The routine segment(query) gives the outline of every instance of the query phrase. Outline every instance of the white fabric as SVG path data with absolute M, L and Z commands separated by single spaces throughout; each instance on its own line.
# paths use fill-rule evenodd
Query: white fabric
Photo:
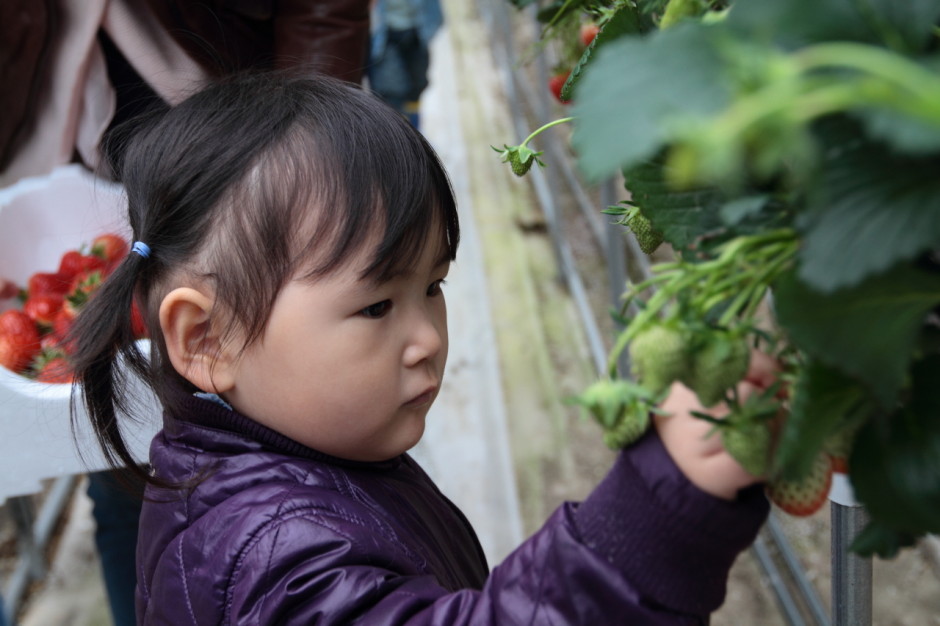
M 142 0 L 61 0 L 61 36 L 52 55 L 53 68 L 49 88 L 39 106 L 33 133 L 0 176 L 0 187 L 6 187 L 23 178 L 48 174 L 56 167 L 71 162 L 76 150 L 87 165 L 94 170 L 100 165 L 99 144 L 115 112 L 115 92 L 108 79 L 105 57 L 97 41 L 98 28 L 104 28 L 118 48 L 144 80 L 167 102 L 175 105 L 208 80 L 206 72 L 187 55 L 162 27 Z

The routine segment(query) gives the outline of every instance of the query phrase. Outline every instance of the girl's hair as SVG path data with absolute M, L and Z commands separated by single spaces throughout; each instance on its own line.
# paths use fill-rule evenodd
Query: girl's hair
M 129 375 L 141 376 L 165 406 L 171 406 L 174 386 L 196 391 L 171 365 L 157 319 L 162 298 L 185 279 L 208 283 L 226 319 L 223 332 L 241 331 L 246 338 L 242 349 L 261 337 L 278 292 L 298 273 L 313 278 L 337 268 L 366 246 L 373 246 L 371 261 L 362 276 L 382 282 L 416 263 L 424 246 L 446 244 L 445 254 L 453 261 L 460 236 L 455 201 L 446 173 L 430 145 L 401 115 L 359 87 L 330 78 L 255 74 L 233 77 L 216 83 L 154 119 L 140 122 L 127 144 L 118 174 L 125 187 L 133 239 L 148 244 L 151 255 L 129 254 L 79 314 L 74 331 L 76 385 L 101 448 L 112 467 L 127 466 L 144 476 L 123 439 L 118 415 L 130 415 L 132 403 L 127 394 Z M 136 298 L 152 338 L 149 359 L 138 350 L 131 324 L 131 309 Z

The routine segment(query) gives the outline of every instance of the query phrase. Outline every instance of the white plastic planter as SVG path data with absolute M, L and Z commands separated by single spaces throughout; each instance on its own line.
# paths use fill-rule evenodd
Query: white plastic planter
M 105 232 L 126 233 L 124 196 L 120 187 L 96 178 L 80 167 L 68 166 L 56 170 L 48 176 L 26 179 L 0 191 L 0 275 L 24 286 L 30 275 L 38 271 L 55 272 L 63 252 L 89 243 L 96 236 Z M 0 366 L 0 505 L 9 497 L 38 492 L 43 479 L 108 468 L 95 441 L 83 409 L 78 402 L 74 432 L 70 412 L 72 386 L 67 384 L 46 384 L 27 379 Z M 135 458 L 146 461 L 150 441 L 162 422 L 156 398 L 139 380 L 134 379 L 132 394 L 139 409 L 134 411 L 143 421 L 126 420 L 125 437 Z M 0 302 L 0 308 L 13 306 L 16 302 Z

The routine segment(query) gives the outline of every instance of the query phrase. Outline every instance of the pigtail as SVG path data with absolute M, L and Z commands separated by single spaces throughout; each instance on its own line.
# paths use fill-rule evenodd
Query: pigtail
M 121 417 L 126 416 L 133 418 L 133 397 L 129 393 L 129 376 L 137 375 L 152 387 L 152 378 L 149 360 L 138 346 L 132 323 L 132 309 L 137 289 L 137 278 L 144 264 L 152 261 L 132 251 L 104 282 L 78 315 L 69 337 L 74 350 L 72 361 L 75 382 L 72 389 L 71 410 L 72 430 L 76 431 L 77 402 L 82 402 L 98 443 L 107 462 L 114 468 L 126 467 L 142 478 L 148 479 L 146 471 L 139 466 L 139 461 L 132 456 L 124 439 L 120 425 Z

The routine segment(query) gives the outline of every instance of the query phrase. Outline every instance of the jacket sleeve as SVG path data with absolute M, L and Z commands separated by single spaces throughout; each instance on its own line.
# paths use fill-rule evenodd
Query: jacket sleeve
M 558 509 L 544 526 L 493 570 L 481 590 L 446 591 L 430 576 L 417 574 L 388 538 L 350 524 L 348 513 L 283 515 L 277 526 L 262 534 L 245 554 L 231 580 L 228 623 L 287 623 L 456 625 L 465 624 L 591 624 L 606 623 L 667 624 L 700 624 L 722 603 L 729 570 L 737 555 L 753 541 L 769 509 L 761 488 L 744 491 L 736 502 L 726 502 L 705 494 L 689 483 L 674 465 L 655 433 L 620 455 L 610 473 L 582 504 L 567 503 Z M 324 537 L 313 559 L 298 537 Z

